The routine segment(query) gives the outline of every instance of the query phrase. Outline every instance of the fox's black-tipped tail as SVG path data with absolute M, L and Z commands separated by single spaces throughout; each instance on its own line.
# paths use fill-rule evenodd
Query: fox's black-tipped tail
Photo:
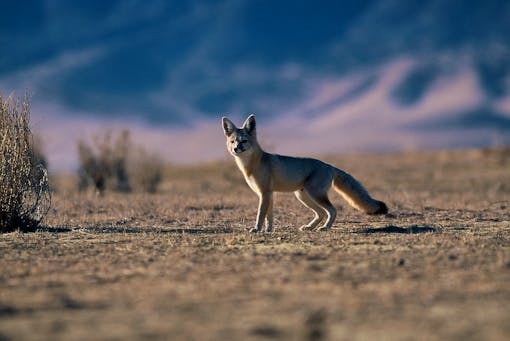
M 379 206 L 379 208 L 375 211 L 371 213 L 367 213 L 372 215 L 387 214 L 388 212 L 388 208 L 386 204 L 384 202 L 376 200 Z
M 371 215 L 384 214 L 388 213 L 388 207 L 384 202 L 373 199 L 362 185 L 353 177 L 349 174 L 339 169 L 335 169 L 335 174 L 333 182 L 334 187 L 344 198 L 350 205 L 359 210 Z

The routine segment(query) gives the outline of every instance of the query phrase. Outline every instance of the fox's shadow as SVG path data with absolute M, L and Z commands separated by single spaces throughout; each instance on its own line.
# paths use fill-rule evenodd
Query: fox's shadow
M 29 232 L 39 232 L 58 233 L 67 233 L 72 231 L 74 229 L 67 227 L 53 227 L 41 226 L 32 231 Z
M 233 233 L 233 229 L 225 227 L 223 228 L 172 228 L 144 227 L 136 228 L 112 226 L 108 226 L 106 227 L 100 227 L 77 229 L 83 231 L 92 233 L 113 234 L 121 233 L 130 234 L 154 233 L 169 234 L 210 234 Z M 380 233 L 389 234 L 409 234 L 430 233 L 434 233 L 439 231 L 437 227 L 412 225 L 408 227 L 400 227 L 393 225 L 388 225 L 388 226 L 377 228 L 366 228 L 354 231 L 354 233 L 361 234 L 376 234 Z M 58 233 L 68 233 L 73 231 L 75 229 L 68 227 L 40 227 L 35 230 L 39 232 Z
M 433 233 L 438 232 L 437 228 L 429 226 L 424 226 L 412 225 L 408 227 L 400 227 L 393 225 L 389 225 L 381 228 L 365 228 L 355 232 L 356 233 L 367 234 L 382 233 L 405 234 Z

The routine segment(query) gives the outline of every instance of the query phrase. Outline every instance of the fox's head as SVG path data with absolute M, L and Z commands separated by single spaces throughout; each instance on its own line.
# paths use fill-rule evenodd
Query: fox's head
M 228 118 L 224 117 L 222 119 L 223 128 L 227 141 L 226 140 L 227 150 L 234 156 L 241 156 L 241 154 L 249 154 L 259 148 L 256 136 L 256 126 L 255 117 L 252 113 L 245 121 L 241 128 L 237 128 Z

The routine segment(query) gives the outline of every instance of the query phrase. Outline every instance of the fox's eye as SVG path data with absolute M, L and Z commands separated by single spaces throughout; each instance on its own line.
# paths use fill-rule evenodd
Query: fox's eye
M 235 143 L 235 140 L 231 140 L 230 143 L 233 143 L 231 144 Z

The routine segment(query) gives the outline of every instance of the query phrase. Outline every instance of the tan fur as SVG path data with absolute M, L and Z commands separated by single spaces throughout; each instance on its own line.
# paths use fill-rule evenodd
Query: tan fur
M 368 214 L 383 214 L 388 212 L 385 203 L 373 199 L 359 182 L 349 174 L 319 160 L 308 158 L 299 158 L 267 153 L 260 146 L 257 141 L 255 115 L 250 115 L 241 128 L 237 128 L 229 119 L 223 117 L 222 122 L 225 135 L 227 139 L 227 149 L 233 156 L 246 181 L 250 187 L 259 197 L 259 204 L 256 225 L 250 232 L 260 232 L 265 221 L 267 232 L 272 231 L 273 217 L 273 192 L 293 192 L 300 201 L 314 212 L 315 218 L 308 224 L 301 227 L 302 231 L 315 229 L 326 217 L 326 221 L 318 230 L 322 231 L 327 230 L 331 227 L 336 216 L 336 210 L 329 200 L 327 193 L 332 185 L 347 201 L 352 206 Z

